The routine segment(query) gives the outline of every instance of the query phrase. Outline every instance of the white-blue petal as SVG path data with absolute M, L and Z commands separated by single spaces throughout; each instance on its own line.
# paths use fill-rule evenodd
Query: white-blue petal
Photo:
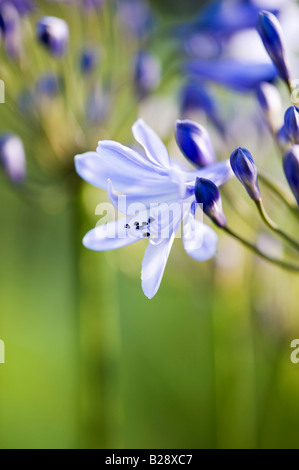
M 83 243 L 85 247 L 91 250 L 98 251 L 107 251 L 124 247 L 135 242 L 141 238 L 136 238 L 130 237 L 126 228 L 125 229 L 126 219 L 120 219 L 120 220 L 107 223 L 99 226 L 89 231 L 85 236 L 83 240 Z
M 174 239 L 174 234 L 168 239 L 165 239 L 160 243 L 156 245 L 149 243 L 145 252 L 142 264 L 142 274 L 141 272 L 142 288 L 144 293 L 150 300 L 156 294 L 159 288 L 164 272 L 168 258 Z
M 185 250 L 189 256 L 193 258 L 198 261 L 205 261 L 211 258 L 216 254 L 217 248 L 218 237 L 214 230 L 208 226 L 195 219 L 191 211 L 186 218 L 184 222 L 183 233 L 183 242 Z
M 149 160 L 163 167 L 170 168 L 170 162 L 168 152 L 166 147 L 161 140 L 157 134 L 148 126 L 145 123 L 142 119 L 138 119 L 133 125 L 132 130 L 134 137 L 139 144 L 141 144 L 144 149 Z
M 168 181 L 168 176 L 166 171 L 162 168 L 154 165 L 136 152 L 113 141 L 103 141 L 98 144 L 97 152 L 89 152 L 75 156 L 75 166 L 78 174 L 89 183 L 101 188 L 107 189 L 107 180 L 111 179 L 114 187 L 119 191 L 125 191 L 135 186 L 141 187 L 145 181 L 148 185 L 153 184 L 157 184 L 162 177 L 162 182 Z
M 193 171 L 184 172 L 186 181 L 193 182 L 195 181 L 197 177 L 201 178 L 205 178 L 210 180 L 218 186 L 222 185 L 232 178 L 234 174 L 231 168 L 229 160 L 225 160 L 203 168 Z

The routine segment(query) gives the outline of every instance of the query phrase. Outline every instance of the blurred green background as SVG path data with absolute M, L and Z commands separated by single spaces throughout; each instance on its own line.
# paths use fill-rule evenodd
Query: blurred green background
M 175 243 L 161 288 L 156 298 L 150 301 L 145 298 L 140 287 L 139 272 L 142 254 L 133 246 L 117 252 L 104 254 L 83 251 L 85 284 L 82 293 L 92 299 L 86 302 L 79 318 L 74 316 L 73 263 L 70 216 L 67 212 L 57 216 L 38 215 L 20 201 L 1 184 L 1 261 L 0 332 L 6 346 L 6 363 L 0 366 L 0 448 L 65 448 L 86 447 L 131 448 L 173 448 L 298 447 L 299 391 L 299 366 L 290 362 L 290 341 L 298 336 L 297 320 L 292 321 L 289 330 L 287 315 L 297 315 L 298 301 L 292 304 L 294 312 L 284 312 L 283 307 L 275 302 L 273 289 L 295 289 L 294 281 L 286 275 L 262 265 L 254 275 L 271 276 L 270 300 L 265 299 L 260 311 L 253 309 L 251 256 L 247 261 L 245 270 L 240 262 L 230 268 L 222 268 L 212 263 L 198 264 L 187 258 L 182 251 L 180 239 Z
M 299 365 L 292 364 L 290 342 L 299 336 L 298 303 L 298 282 L 296 278 L 258 261 L 223 234 L 220 242 L 218 259 L 205 263 L 197 263 L 187 257 L 179 240 L 175 241 L 160 290 L 153 300 L 146 300 L 140 285 L 140 267 L 145 244 L 107 253 L 92 253 L 82 247 L 81 240 L 85 232 L 97 222 L 92 201 L 100 202 L 103 194 L 84 185 L 80 190 L 80 202 L 86 208 L 78 220 L 71 207 L 58 214 L 47 214 L 25 204 L 1 177 L 0 186 L 0 337 L 6 346 L 6 364 L 0 364 L 0 448 L 299 448 Z M 78 237 L 74 241 L 74 226 L 80 226 Z M 77 262 L 80 267 L 80 276 L 76 274 Z M 190 13 L 196 2 L 190 2 Z M 182 13 L 178 1 L 177 14 Z M 166 2 L 160 9 L 166 12 Z

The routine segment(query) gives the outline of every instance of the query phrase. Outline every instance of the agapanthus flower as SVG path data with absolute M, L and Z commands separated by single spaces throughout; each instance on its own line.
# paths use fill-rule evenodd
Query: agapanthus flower
M 36 27 L 36 34 L 37 38 L 48 50 L 52 55 L 58 57 L 63 55 L 66 51 L 68 46 L 69 36 L 69 29 L 67 23 L 63 19 L 51 16 L 46 16 L 38 20 Z
M 0 7 L 5 4 L 10 4 L 14 6 L 20 15 L 23 15 L 28 13 L 34 10 L 34 2 L 31 0 L 0 0 Z
M 215 0 L 202 9 L 196 18 L 190 22 L 178 28 L 178 33 L 184 35 L 189 32 L 199 31 L 208 32 L 220 37 L 225 38 L 229 37 L 239 31 L 246 29 L 254 28 L 257 20 L 258 12 L 266 5 L 257 5 L 254 1 L 248 0 Z M 278 9 L 271 9 L 272 13 L 278 13 Z
M 119 17 L 121 21 L 129 32 L 134 36 L 141 37 L 148 33 L 152 27 L 154 23 L 154 17 L 149 4 L 146 0 L 119 0 L 117 3 L 117 8 Z
M 159 85 L 161 78 L 161 65 L 159 59 L 154 55 L 148 51 L 144 50 L 140 50 L 137 54 L 135 59 L 134 80 L 135 86 L 139 95 L 144 96 L 152 91 Z
M 26 159 L 25 152 L 22 140 L 16 135 L 9 133 L 4 133 L 0 135 L 0 163 L 4 170 L 6 174 L 13 183 L 18 184 L 22 183 L 26 177 Z
M 207 85 L 199 81 L 192 80 L 188 80 L 188 82 L 184 84 L 180 91 L 179 102 L 180 100 L 180 112 L 183 118 L 187 118 L 189 113 L 196 111 L 201 111 L 205 112 L 207 116 L 213 124 L 222 135 L 225 134 L 225 127 L 220 115 L 218 107 L 216 101 L 207 86 Z
M 194 59 L 186 62 L 184 66 L 185 71 L 199 77 L 203 80 L 208 80 L 237 91 L 242 92 L 246 92 L 254 90 L 263 82 L 273 82 L 278 75 L 276 67 L 272 63 L 248 62 L 241 62 L 233 59 L 209 60 L 200 60 Z
M 281 78 L 289 84 L 290 78 L 290 74 L 289 67 L 287 61 L 285 47 L 285 42 L 283 32 L 280 24 L 276 16 L 268 11 L 261 11 L 258 20 L 257 24 L 257 28 L 266 50 L 277 69 Z
M 298 205 L 299 205 L 299 145 L 295 145 L 284 155 L 283 162 L 284 172 L 290 187 L 297 201 Z
M 217 236 L 213 230 L 195 218 L 195 202 L 194 187 L 197 176 L 207 178 L 219 186 L 233 176 L 228 161 L 216 163 L 203 169 L 188 171 L 182 169 L 170 160 L 167 149 L 156 133 L 141 120 L 137 120 L 132 129 L 135 140 L 144 147 L 145 157 L 131 149 L 113 141 L 100 141 L 96 152 L 88 152 L 75 157 L 76 172 L 90 184 L 107 190 L 112 203 L 120 211 L 128 216 L 99 226 L 87 233 L 83 241 L 84 245 L 91 250 L 104 251 L 122 247 L 144 239 L 149 239 L 142 265 L 142 288 L 147 298 L 152 298 L 156 293 L 160 285 L 170 251 L 177 231 L 183 220 L 183 243 L 186 251 L 192 258 L 203 262 L 216 254 Z M 125 203 L 121 204 L 120 191 L 125 197 Z M 136 214 L 136 207 L 141 205 L 144 210 L 138 209 Z
M 22 50 L 21 29 L 21 20 L 19 12 L 16 8 L 12 3 L 5 2 L 0 5 L 0 30 L 2 34 L 4 41 L 6 51 L 9 57 L 13 59 L 18 59 L 21 55 Z

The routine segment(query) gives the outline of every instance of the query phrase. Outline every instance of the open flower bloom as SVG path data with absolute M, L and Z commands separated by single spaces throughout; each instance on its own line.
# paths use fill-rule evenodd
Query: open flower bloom
M 148 242 L 142 265 L 142 288 L 147 298 L 152 298 L 159 288 L 175 235 L 183 220 L 183 243 L 186 251 L 194 260 L 205 261 L 216 254 L 217 236 L 213 230 L 195 218 L 196 209 L 194 191 L 196 177 L 209 179 L 219 186 L 232 177 L 229 161 L 220 162 L 198 170 L 186 171 L 171 162 L 166 148 L 155 132 L 140 119 L 132 127 L 134 138 L 144 148 L 145 156 L 114 141 L 100 141 L 96 152 L 88 152 L 75 157 L 76 172 L 89 183 L 107 190 L 112 203 L 119 211 L 125 213 L 127 217 L 99 226 L 88 232 L 83 241 L 87 248 L 98 251 L 104 251 L 122 247 L 146 238 Z

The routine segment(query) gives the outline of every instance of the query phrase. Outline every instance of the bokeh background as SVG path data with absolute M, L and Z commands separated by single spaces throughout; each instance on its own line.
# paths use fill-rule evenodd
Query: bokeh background
M 180 239 L 175 241 L 160 290 L 154 300 L 145 299 L 140 286 L 141 261 L 145 245 L 134 245 L 114 252 L 96 253 L 84 249 L 80 242 L 85 232 L 97 223 L 95 208 L 105 195 L 83 183 L 76 202 L 82 206 L 79 220 L 72 205 L 59 208 L 45 204 L 44 210 L 23 202 L 22 193 L 14 190 L 2 176 L 0 186 L 0 338 L 6 342 L 6 363 L 0 365 L 0 448 L 297 448 L 299 440 L 299 366 L 290 361 L 290 341 L 299 336 L 298 303 L 298 279 L 254 258 L 226 236 L 221 235 L 218 258 L 205 263 L 196 263 L 184 253 Z M 155 2 L 164 20 L 192 16 L 202 2 Z M 114 138 L 130 140 L 130 127 L 139 113 L 148 115 L 148 111 L 133 110 Z M 249 235 L 252 223 L 241 219 L 237 223 Z M 67 18 L 67 12 L 52 4 L 50 12 Z M 230 185 L 234 197 L 238 197 L 241 188 L 233 181 Z M 95 137 L 85 148 L 94 149 L 96 142 Z M 0 113 L 6 118 L 5 104 L 0 104 Z M 226 214 L 233 214 L 229 207 L 225 204 Z

